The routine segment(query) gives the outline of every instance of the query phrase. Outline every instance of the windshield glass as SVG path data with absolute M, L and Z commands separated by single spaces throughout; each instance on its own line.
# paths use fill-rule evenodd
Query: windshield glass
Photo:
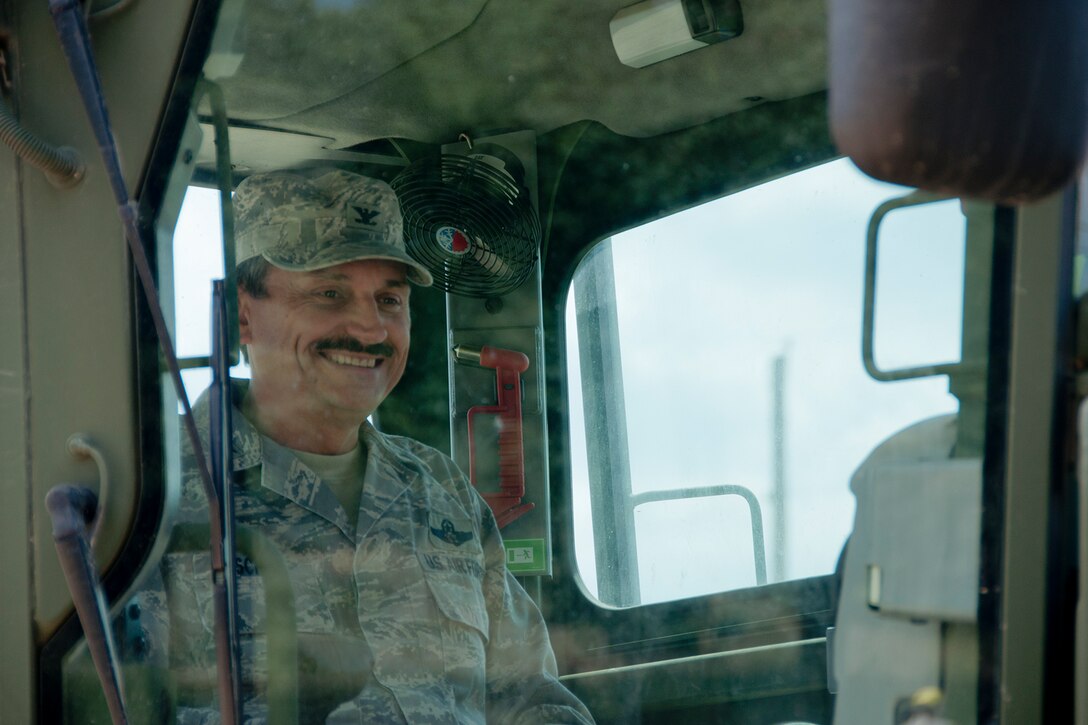
M 979 552 L 941 537 L 951 531 L 976 542 L 988 371 L 993 207 L 925 196 L 867 179 L 836 152 L 827 129 L 825 14 L 820 3 L 736 4 L 693 41 L 691 3 L 609 3 L 408 3 L 383 0 L 224 0 L 216 28 L 194 28 L 210 45 L 200 76 L 179 79 L 188 108 L 158 156 L 172 160 L 148 172 L 167 189 L 153 220 L 158 275 L 205 452 L 194 452 L 178 416 L 183 407 L 161 370 L 141 373 L 142 419 L 163 444 L 144 458 L 144 495 L 166 502 L 135 530 L 149 558 L 115 611 L 113 628 L 134 719 L 217 723 L 228 681 L 253 722 L 638 722 L 642 721 L 831 722 L 839 700 L 829 688 L 828 630 L 839 621 L 926 621 L 926 647 L 969 619 Z M 72 724 L 104 712 L 90 657 L 82 644 L 65 655 L 63 709 Z M 210 282 L 225 279 L 230 379 L 212 384 Z M 223 445 L 221 523 L 198 467 L 215 442 Z M 905 556 L 916 519 L 928 523 L 916 557 Z M 208 541 L 225 528 L 222 568 Z M 858 640 L 846 640 L 844 661 L 858 665 Z M 952 575 L 918 564 L 947 558 Z

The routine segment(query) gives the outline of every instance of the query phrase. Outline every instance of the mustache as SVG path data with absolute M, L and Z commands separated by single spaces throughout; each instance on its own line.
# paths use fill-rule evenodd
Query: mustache
M 333 350 L 339 350 L 347 352 L 366 354 L 383 357 L 392 357 L 395 353 L 394 349 L 389 343 L 384 342 L 365 345 L 354 338 L 349 336 L 323 338 L 315 344 L 315 350 L 319 352 Z

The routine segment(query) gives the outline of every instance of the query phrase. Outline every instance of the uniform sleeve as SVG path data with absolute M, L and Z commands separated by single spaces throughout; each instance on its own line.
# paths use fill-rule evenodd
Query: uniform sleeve
M 487 689 L 487 721 L 525 725 L 541 723 L 568 724 L 586 724 L 595 722 L 586 707 L 558 681 L 556 663 L 543 618 L 535 604 L 505 566 L 505 553 L 497 525 L 489 507 L 481 498 L 477 497 L 481 511 L 481 536 L 486 562 L 484 585 L 489 618 L 489 636 L 486 665 Z

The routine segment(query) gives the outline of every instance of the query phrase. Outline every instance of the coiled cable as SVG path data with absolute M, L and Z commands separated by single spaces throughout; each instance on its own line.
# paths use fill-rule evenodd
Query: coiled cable
M 39 138 L 21 126 L 18 120 L 12 113 L 6 101 L 0 96 L 0 141 L 10 147 L 19 158 L 42 171 L 53 185 L 59 188 L 67 188 L 77 185 L 85 176 L 85 167 L 81 158 L 75 150 L 67 146 L 55 147 Z

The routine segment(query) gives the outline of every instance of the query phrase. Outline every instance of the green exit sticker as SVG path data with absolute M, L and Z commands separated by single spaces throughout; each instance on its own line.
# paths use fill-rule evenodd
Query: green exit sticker
M 545 539 L 540 539 L 513 539 L 504 541 L 506 552 L 506 562 L 508 570 L 514 573 L 546 573 L 545 548 Z

